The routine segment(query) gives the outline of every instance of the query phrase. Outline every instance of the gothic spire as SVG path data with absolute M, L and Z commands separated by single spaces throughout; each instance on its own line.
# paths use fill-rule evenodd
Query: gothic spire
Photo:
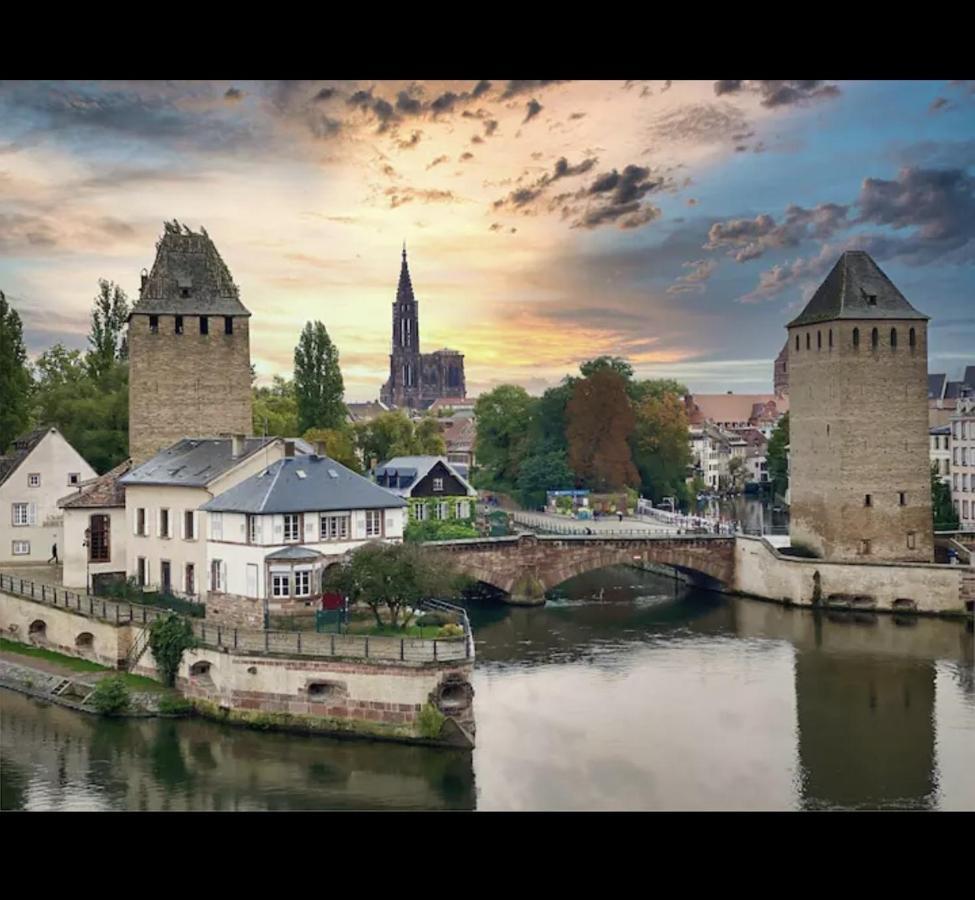
M 402 260 L 401 269 L 396 298 L 397 303 L 407 302 L 411 303 L 415 302 L 411 280 L 408 268 L 405 244 L 404 242 L 402 254 Z

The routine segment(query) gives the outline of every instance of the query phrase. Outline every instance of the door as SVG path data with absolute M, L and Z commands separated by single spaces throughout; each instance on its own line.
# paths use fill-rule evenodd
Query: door
M 161 589 L 163 593 L 171 593 L 171 566 L 169 561 L 162 560 L 161 563 Z

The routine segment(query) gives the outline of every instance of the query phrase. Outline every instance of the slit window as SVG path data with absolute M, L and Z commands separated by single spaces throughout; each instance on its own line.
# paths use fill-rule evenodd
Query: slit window
M 909 329 L 909 345 L 912 349 L 916 347 L 916 332 L 914 328 Z
M 911 550 L 915 549 L 916 545 L 916 533 L 912 531 L 907 533 L 907 548 Z
M 897 333 L 896 328 L 892 328 L 890 334 L 890 343 L 892 348 L 897 348 Z
M 860 555 L 870 555 L 871 551 L 871 540 L 860 540 Z
M 174 317 L 174 326 L 175 334 L 179 335 L 183 335 L 183 316 L 179 315 Z
M 805 339 L 806 349 L 809 350 L 811 345 L 810 334 L 806 332 Z
M 149 315 L 149 330 L 151 334 L 158 334 L 158 330 L 159 322 L 157 315 Z
M 860 341 L 860 334 L 858 328 L 853 328 L 853 346 L 858 348 Z
M 800 339 L 798 333 L 795 338 L 795 347 L 796 351 L 800 351 Z
M 899 506 L 906 506 L 906 492 L 899 492 Z
M 829 349 L 833 349 L 833 338 L 832 329 L 829 329 L 828 334 L 828 345 Z
M 228 316 L 224 318 L 224 333 L 227 335 L 233 335 L 233 318 Z
M 202 315 L 199 319 L 199 330 L 201 335 L 205 335 L 208 334 L 208 317 Z
M 864 505 L 866 507 L 872 507 L 872 498 L 870 494 L 865 494 Z
M 821 350 L 822 348 L 822 338 L 821 331 L 817 331 L 817 350 Z
M 877 328 L 873 328 L 871 334 L 871 343 L 872 349 L 877 349 L 879 345 L 879 332 Z

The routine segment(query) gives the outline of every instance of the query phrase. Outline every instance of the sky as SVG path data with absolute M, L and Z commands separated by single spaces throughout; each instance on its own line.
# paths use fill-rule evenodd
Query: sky
M 674 377 L 698 392 L 768 392 L 785 331 L 845 248 L 866 249 L 917 309 L 930 316 L 929 370 L 958 378 L 975 351 L 975 82 L 697 81 L 469 81 L 0 82 L 0 286 L 22 318 L 28 351 L 33 357 L 57 342 L 84 349 L 98 278 L 114 280 L 135 300 L 142 268 L 151 268 L 164 220 L 207 230 L 232 273 L 251 318 L 251 354 L 260 383 L 292 372 L 294 347 L 305 321 L 322 320 L 339 351 L 348 402 L 375 399 L 388 372 L 393 303 L 404 241 L 419 309 L 421 351 L 450 347 L 464 352 L 469 397 L 510 382 L 537 394 L 601 353 L 626 356 L 640 377 Z

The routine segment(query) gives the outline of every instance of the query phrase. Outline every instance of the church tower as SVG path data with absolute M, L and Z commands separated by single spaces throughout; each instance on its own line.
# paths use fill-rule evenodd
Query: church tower
M 420 406 L 422 384 L 421 379 L 422 374 L 419 341 L 418 307 L 414 294 L 407 262 L 406 249 L 403 245 L 401 269 L 393 310 L 392 327 L 392 351 L 390 355 L 390 375 L 380 392 L 380 398 L 383 403 L 400 407 L 416 408 Z
M 175 222 L 165 224 L 165 232 L 157 244 L 157 255 L 150 273 L 143 273 L 139 299 L 130 312 L 128 332 L 129 364 L 129 453 L 137 465 L 183 437 L 252 433 L 251 387 L 248 322 L 250 314 L 240 301 L 237 285 L 204 228 L 198 234 Z
M 789 344 L 791 538 L 794 545 L 804 545 L 828 560 L 933 562 L 933 536 L 927 401 L 927 316 L 917 311 L 864 251 L 848 251 L 844 253 L 799 316 L 788 324 Z

